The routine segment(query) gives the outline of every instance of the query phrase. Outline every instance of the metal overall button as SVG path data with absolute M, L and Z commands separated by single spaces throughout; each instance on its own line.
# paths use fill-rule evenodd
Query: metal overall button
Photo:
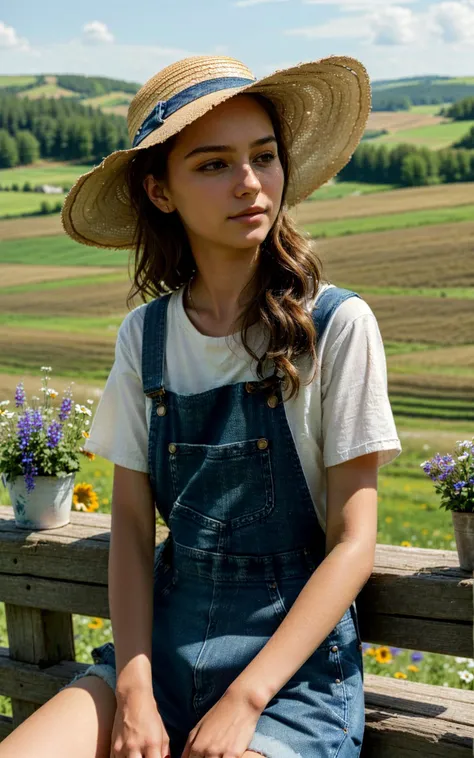
M 268 448 L 268 440 L 264 438 L 262 438 L 257 441 L 257 446 L 260 450 L 264 450 Z
M 267 400 L 267 405 L 271 408 L 275 408 L 278 404 L 278 397 L 275 395 L 271 395 Z
M 156 409 L 157 415 L 162 417 L 162 416 L 166 415 L 167 409 L 166 411 L 166 406 L 163 404 L 159 404 Z
M 177 450 L 177 449 L 176 445 L 173 443 L 171 443 L 168 445 L 168 449 L 171 454 L 175 454 Z

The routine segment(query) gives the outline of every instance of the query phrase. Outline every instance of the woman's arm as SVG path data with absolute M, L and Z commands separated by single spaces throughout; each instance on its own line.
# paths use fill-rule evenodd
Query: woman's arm
M 148 474 L 115 465 L 112 500 L 111 536 L 108 570 L 109 604 L 115 647 L 117 679 L 116 695 L 125 697 L 130 690 L 141 689 L 152 694 L 151 651 L 153 609 L 153 571 L 156 530 L 155 507 L 150 487 Z
M 372 573 L 377 536 L 377 452 L 358 457 L 326 469 L 327 475 L 326 556 L 301 591 L 286 617 L 261 651 L 231 684 L 228 694 L 250 701 L 255 708 L 262 711 L 272 698 L 305 662 L 341 619 Z

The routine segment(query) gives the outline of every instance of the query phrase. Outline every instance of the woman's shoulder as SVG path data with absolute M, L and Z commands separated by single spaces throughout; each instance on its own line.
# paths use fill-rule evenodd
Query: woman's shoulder
M 376 320 L 375 314 L 365 299 L 358 293 L 356 288 L 350 290 L 356 294 L 343 300 L 337 307 L 330 318 L 321 339 L 320 349 L 324 349 L 325 344 L 333 344 L 358 319 L 363 318 L 369 321 Z M 327 282 L 322 282 L 318 290 L 316 297 L 311 304 L 313 313 L 317 305 L 320 297 L 325 291 L 331 288 L 337 288 L 337 285 Z

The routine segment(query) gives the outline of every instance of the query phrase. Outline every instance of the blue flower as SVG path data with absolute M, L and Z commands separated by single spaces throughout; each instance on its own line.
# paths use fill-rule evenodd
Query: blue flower
M 461 489 L 468 484 L 467 483 L 466 481 L 460 481 L 455 483 L 454 484 L 453 486 L 456 491 L 462 490 Z
M 72 398 L 68 396 L 65 396 L 62 401 L 60 409 L 58 416 L 61 421 L 65 421 L 68 417 L 71 411 L 72 405 Z
M 15 401 L 16 407 L 24 406 L 23 405 L 26 400 L 26 395 L 24 389 L 23 383 L 21 382 L 17 384 L 15 395 Z
M 414 662 L 422 660 L 424 658 L 423 653 L 422 653 L 418 651 L 414 651 L 411 656 L 411 660 Z
M 59 421 L 53 420 L 49 426 L 47 432 L 47 446 L 50 448 L 57 447 L 62 437 L 62 427 Z

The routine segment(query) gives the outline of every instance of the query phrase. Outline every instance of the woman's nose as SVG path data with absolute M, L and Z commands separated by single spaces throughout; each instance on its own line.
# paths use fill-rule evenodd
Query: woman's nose
M 258 190 L 262 187 L 259 179 L 255 171 L 248 164 L 244 166 L 243 165 L 240 180 L 237 186 L 238 190 L 248 191 L 249 189 L 254 190 Z

